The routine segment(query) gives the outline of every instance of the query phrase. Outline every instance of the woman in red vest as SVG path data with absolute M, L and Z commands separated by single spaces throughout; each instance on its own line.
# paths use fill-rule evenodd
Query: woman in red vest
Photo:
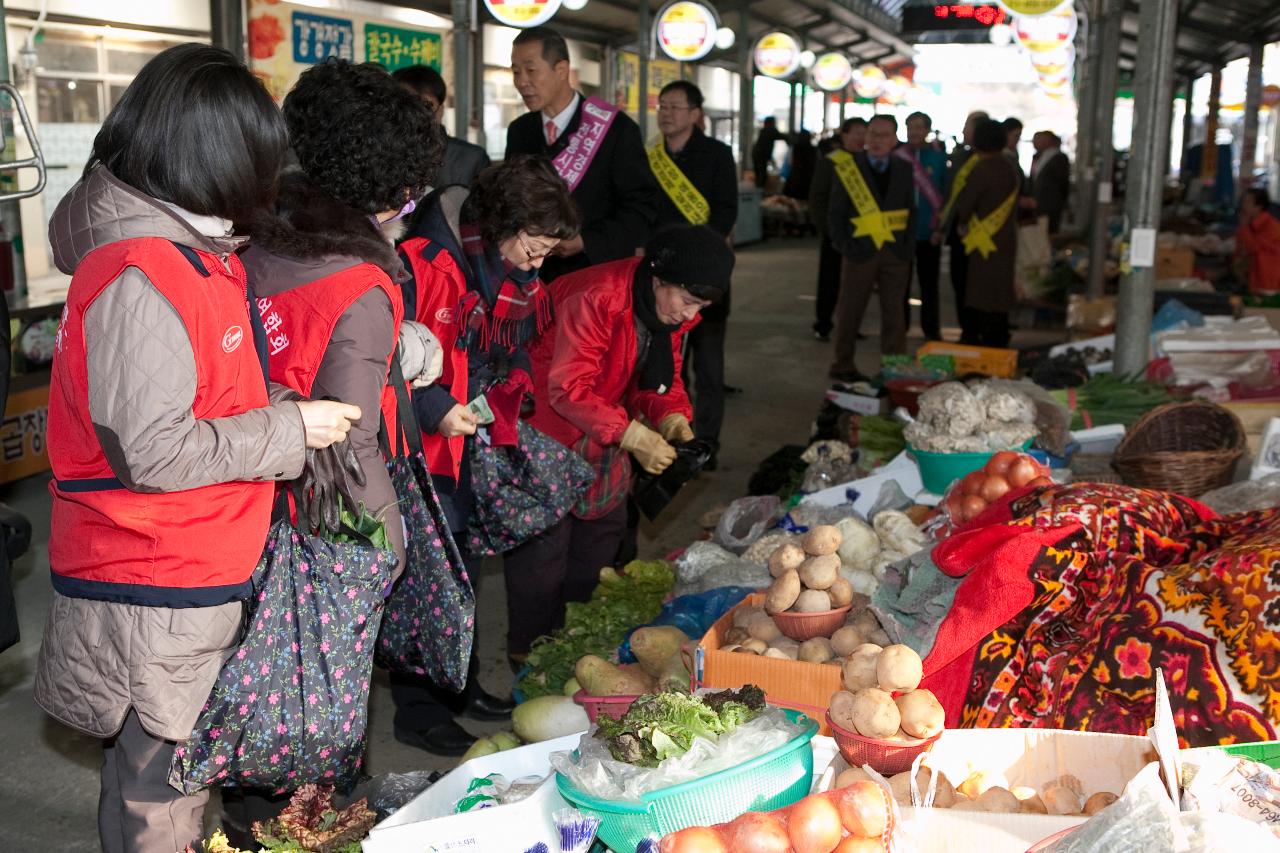
M 379 446 L 380 413 L 395 434 L 395 398 L 387 377 L 400 335 L 403 315 L 399 282 L 405 274 L 392 242 L 401 227 L 400 221 L 433 180 L 443 156 L 443 139 L 428 107 L 394 81 L 381 66 L 327 60 L 304 72 L 283 103 L 283 112 L 299 168 L 285 171 L 274 215 L 253 223 L 253 245 L 242 255 L 267 329 L 271 377 L 309 396 L 343 399 L 359 405 L 364 415 L 353 425 L 350 440 L 364 475 L 364 487 L 353 486 L 351 497 L 384 522 L 391 542 L 403 569 L 405 533 L 392 483 Z
M 287 144 L 284 124 L 265 89 L 238 60 L 220 49 L 190 43 L 165 51 L 144 67 L 105 120 L 81 180 L 61 201 L 50 223 L 50 240 L 58 269 L 73 275 L 57 339 L 49 399 L 48 450 L 54 477 L 49 552 L 54 594 L 39 658 L 34 698 L 54 718 L 105 741 L 99 808 L 100 845 L 109 853 L 171 853 L 201 836 L 206 792 L 186 797 L 166 783 L 174 742 L 187 738 L 240 629 L 250 578 L 266 541 L 275 480 L 295 479 L 303 470 L 305 448 L 322 448 L 343 439 L 360 409 L 342 403 L 301 401 L 296 393 L 266 381 L 261 329 L 251 308 L 232 223 L 250 220 L 272 197 Z
M 550 325 L 551 300 L 538 275 L 543 259 L 557 244 L 578 234 L 579 216 L 566 186 L 545 158 L 515 155 L 480 172 L 470 190 L 457 186 L 440 189 L 424 200 L 414 219 L 410 235 L 398 248 L 410 276 L 403 286 L 405 314 L 430 327 L 447 355 L 441 381 L 413 392 L 413 404 L 424 433 L 423 443 L 435 487 L 461 548 L 473 505 L 469 457 L 477 423 L 467 404 L 482 394 L 495 419 L 486 432 L 493 445 L 514 445 L 521 406 L 532 389 L 526 345 Z M 470 683 L 457 699 L 418 677 L 393 674 L 390 682 L 396 706 L 395 735 L 401 741 L 438 754 L 462 754 L 476 739 L 453 720 L 456 712 L 481 720 L 508 718 L 514 703 L 488 694 L 478 685 L 474 655 Z
M 646 472 L 661 473 L 677 456 L 672 444 L 692 440 L 691 407 L 681 377 L 683 337 L 697 324 L 699 310 L 727 295 L 735 257 L 723 237 L 705 226 L 676 226 L 657 233 L 646 243 L 644 256 L 599 265 L 557 278 L 551 287 L 556 316 L 554 325 L 530 347 L 536 405 L 529 424 L 582 455 L 596 470 L 596 482 L 566 520 L 503 556 L 509 610 L 508 651 L 515 658 L 526 655 L 533 640 L 562 624 L 566 602 L 588 600 L 601 568 L 612 564 L 624 534 L 632 455 Z

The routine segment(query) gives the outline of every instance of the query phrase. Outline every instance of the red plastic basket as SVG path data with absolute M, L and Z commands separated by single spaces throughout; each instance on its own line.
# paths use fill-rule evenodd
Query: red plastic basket
M 910 770 L 916 756 L 931 749 L 942 733 L 915 744 L 903 744 L 899 742 L 865 737 L 834 724 L 828 711 L 826 719 L 841 754 L 850 766 L 857 767 L 868 765 L 883 775 L 890 776 Z
M 851 610 L 851 604 L 826 611 L 802 613 L 798 612 L 783 612 L 770 614 L 781 633 L 794 640 L 801 642 L 818 636 L 829 637 L 844 624 L 846 614 Z
M 614 719 L 619 719 L 626 714 L 631 705 L 640 696 L 636 695 L 614 696 L 588 696 L 584 690 L 580 690 L 571 697 L 575 702 L 582 705 L 587 714 L 589 721 L 594 723 L 601 714 Z

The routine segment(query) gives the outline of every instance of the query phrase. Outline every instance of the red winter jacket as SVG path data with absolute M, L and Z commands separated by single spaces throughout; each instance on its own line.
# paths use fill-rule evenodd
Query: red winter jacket
M 697 316 L 671 336 L 675 371 L 671 389 L 664 395 L 636 388 L 638 354 L 636 321 L 632 308 L 632 282 L 639 258 L 627 258 L 560 276 L 549 286 L 555 309 L 555 324 L 530 346 L 536 410 L 529 420 L 531 425 L 570 448 L 586 433 L 594 443 L 606 446 L 619 444 L 630 421 L 641 416 L 655 427 L 665 417 L 676 412 L 692 419 L 692 409 L 681 376 L 683 338 L 700 320 Z

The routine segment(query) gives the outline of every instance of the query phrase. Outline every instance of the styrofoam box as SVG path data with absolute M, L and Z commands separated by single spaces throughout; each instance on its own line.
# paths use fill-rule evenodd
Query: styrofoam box
M 977 770 L 1000 771 L 1011 786 L 1030 786 L 1038 789 L 1063 774 L 1072 774 L 1082 781 L 1086 797 L 1103 790 L 1120 795 L 1128 782 L 1146 765 L 1156 759 L 1155 748 L 1147 737 L 1042 729 L 964 729 L 944 731 L 925 761 L 938 769 L 956 786 Z M 931 808 L 903 807 L 901 837 L 906 848 L 920 853 L 1022 853 L 1044 838 L 1085 822 L 1085 817 L 989 813 Z M 836 774 L 847 766 L 837 754 L 832 769 Z
M 576 749 L 582 734 L 574 734 L 549 741 L 529 745 L 474 759 L 458 766 L 374 828 L 362 845 L 364 853 L 419 853 L 432 850 L 454 850 L 490 853 L 522 853 L 541 841 L 554 851 L 560 848 L 552 814 L 569 806 L 557 790 L 549 759 L 552 752 Z M 550 776 L 533 795 L 519 802 L 461 814 L 453 814 L 454 803 L 464 795 L 471 781 L 492 773 L 502 774 L 509 781 L 531 776 Z

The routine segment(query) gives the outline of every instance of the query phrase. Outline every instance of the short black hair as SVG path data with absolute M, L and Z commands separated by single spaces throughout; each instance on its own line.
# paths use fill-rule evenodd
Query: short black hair
M 932 130 L 932 120 L 929 115 L 921 111 L 916 111 L 908 115 L 904 122 L 908 124 L 914 120 L 918 119 L 924 122 L 927 129 Z
M 569 62 L 570 58 L 567 43 L 562 35 L 553 28 L 545 26 L 538 26 L 522 30 L 513 40 L 513 46 L 523 45 L 537 42 L 541 44 L 541 56 L 553 68 L 561 61 Z
M 981 119 L 976 123 L 973 136 L 975 149 L 982 152 L 990 152 L 1001 151 L 1007 147 L 1007 131 L 1003 123 L 989 119 Z
M 399 208 L 410 198 L 419 198 L 435 180 L 444 155 L 443 133 L 432 111 L 420 98 L 396 82 L 381 66 L 369 63 L 358 65 L 332 57 L 304 71 L 282 106 L 292 146 L 302 170 L 319 189 L 350 207 L 368 214 Z
M 1002 124 L 1003 129 L 1007 132 L 1011 132 L 1017 130 L 1022 130 L 1024 126 L 1022 122 L 1017 117 L 1009 117 L 1004 120 Z
M 1259 186 L 1246 188 L 1245 193 L 1251 197 L 1256 205 L 1264 211 L 1268 209 L 1270 205 L 1270 197 L 1267 189 Z
M 776 117 L 772 116 L 767 116 L 763 121 L 763 125 L 776 125 Z
M 242 62 L 223 49 L 197 44 L 182 44 L 163 51 L 145 65 L 130 84 L 97 133 L 84 175 L 101 164 L 122 182 L 150 196 L 194 213 L 245 222 L 274 203 L 279 174 L 287 148 L 287 133 L 283 119 L 267 91 Z
M 894 115 L 886 113 L 873 115 L 868 121 L 868 127 L 872 122 L 879 121 L 886 121 L 891 124 L 895 133 L 898 131 L 898 121 Z
M 448 90 L 446 82 L 439 72 L 430 66 L 422 65 L 414 65 L 401 68 L 392 73 L 392 78 L 402 85 L 410 88 L 420 95 L 431 95 L 441 106 L 445 104 Z
M 687 80 L 677 80 L 669 83 L 664 86 L 659 93 L 659 97 L 673 91 L 681 91 L 685 93 L 688 104 L 691 108 L 702 109 L 704 101 L 703 94 L 699 87 Z
M 581 223 L 580 215 L 565 183 L 547 158 L 538 155 L 516 154 L 485 168 L 476 176 L 462 211 L 463 220 L 476 223 L 486 244 L 494 247 L 522 230 L 531 236 L 543 236 L 564 240 L 578 236 Z
M 867 126 L 867 121 L 861 117 L 851 117 L 844 120 L 840 127 L 839 132 L 841 133 L 845 133 L 856 126 Z

